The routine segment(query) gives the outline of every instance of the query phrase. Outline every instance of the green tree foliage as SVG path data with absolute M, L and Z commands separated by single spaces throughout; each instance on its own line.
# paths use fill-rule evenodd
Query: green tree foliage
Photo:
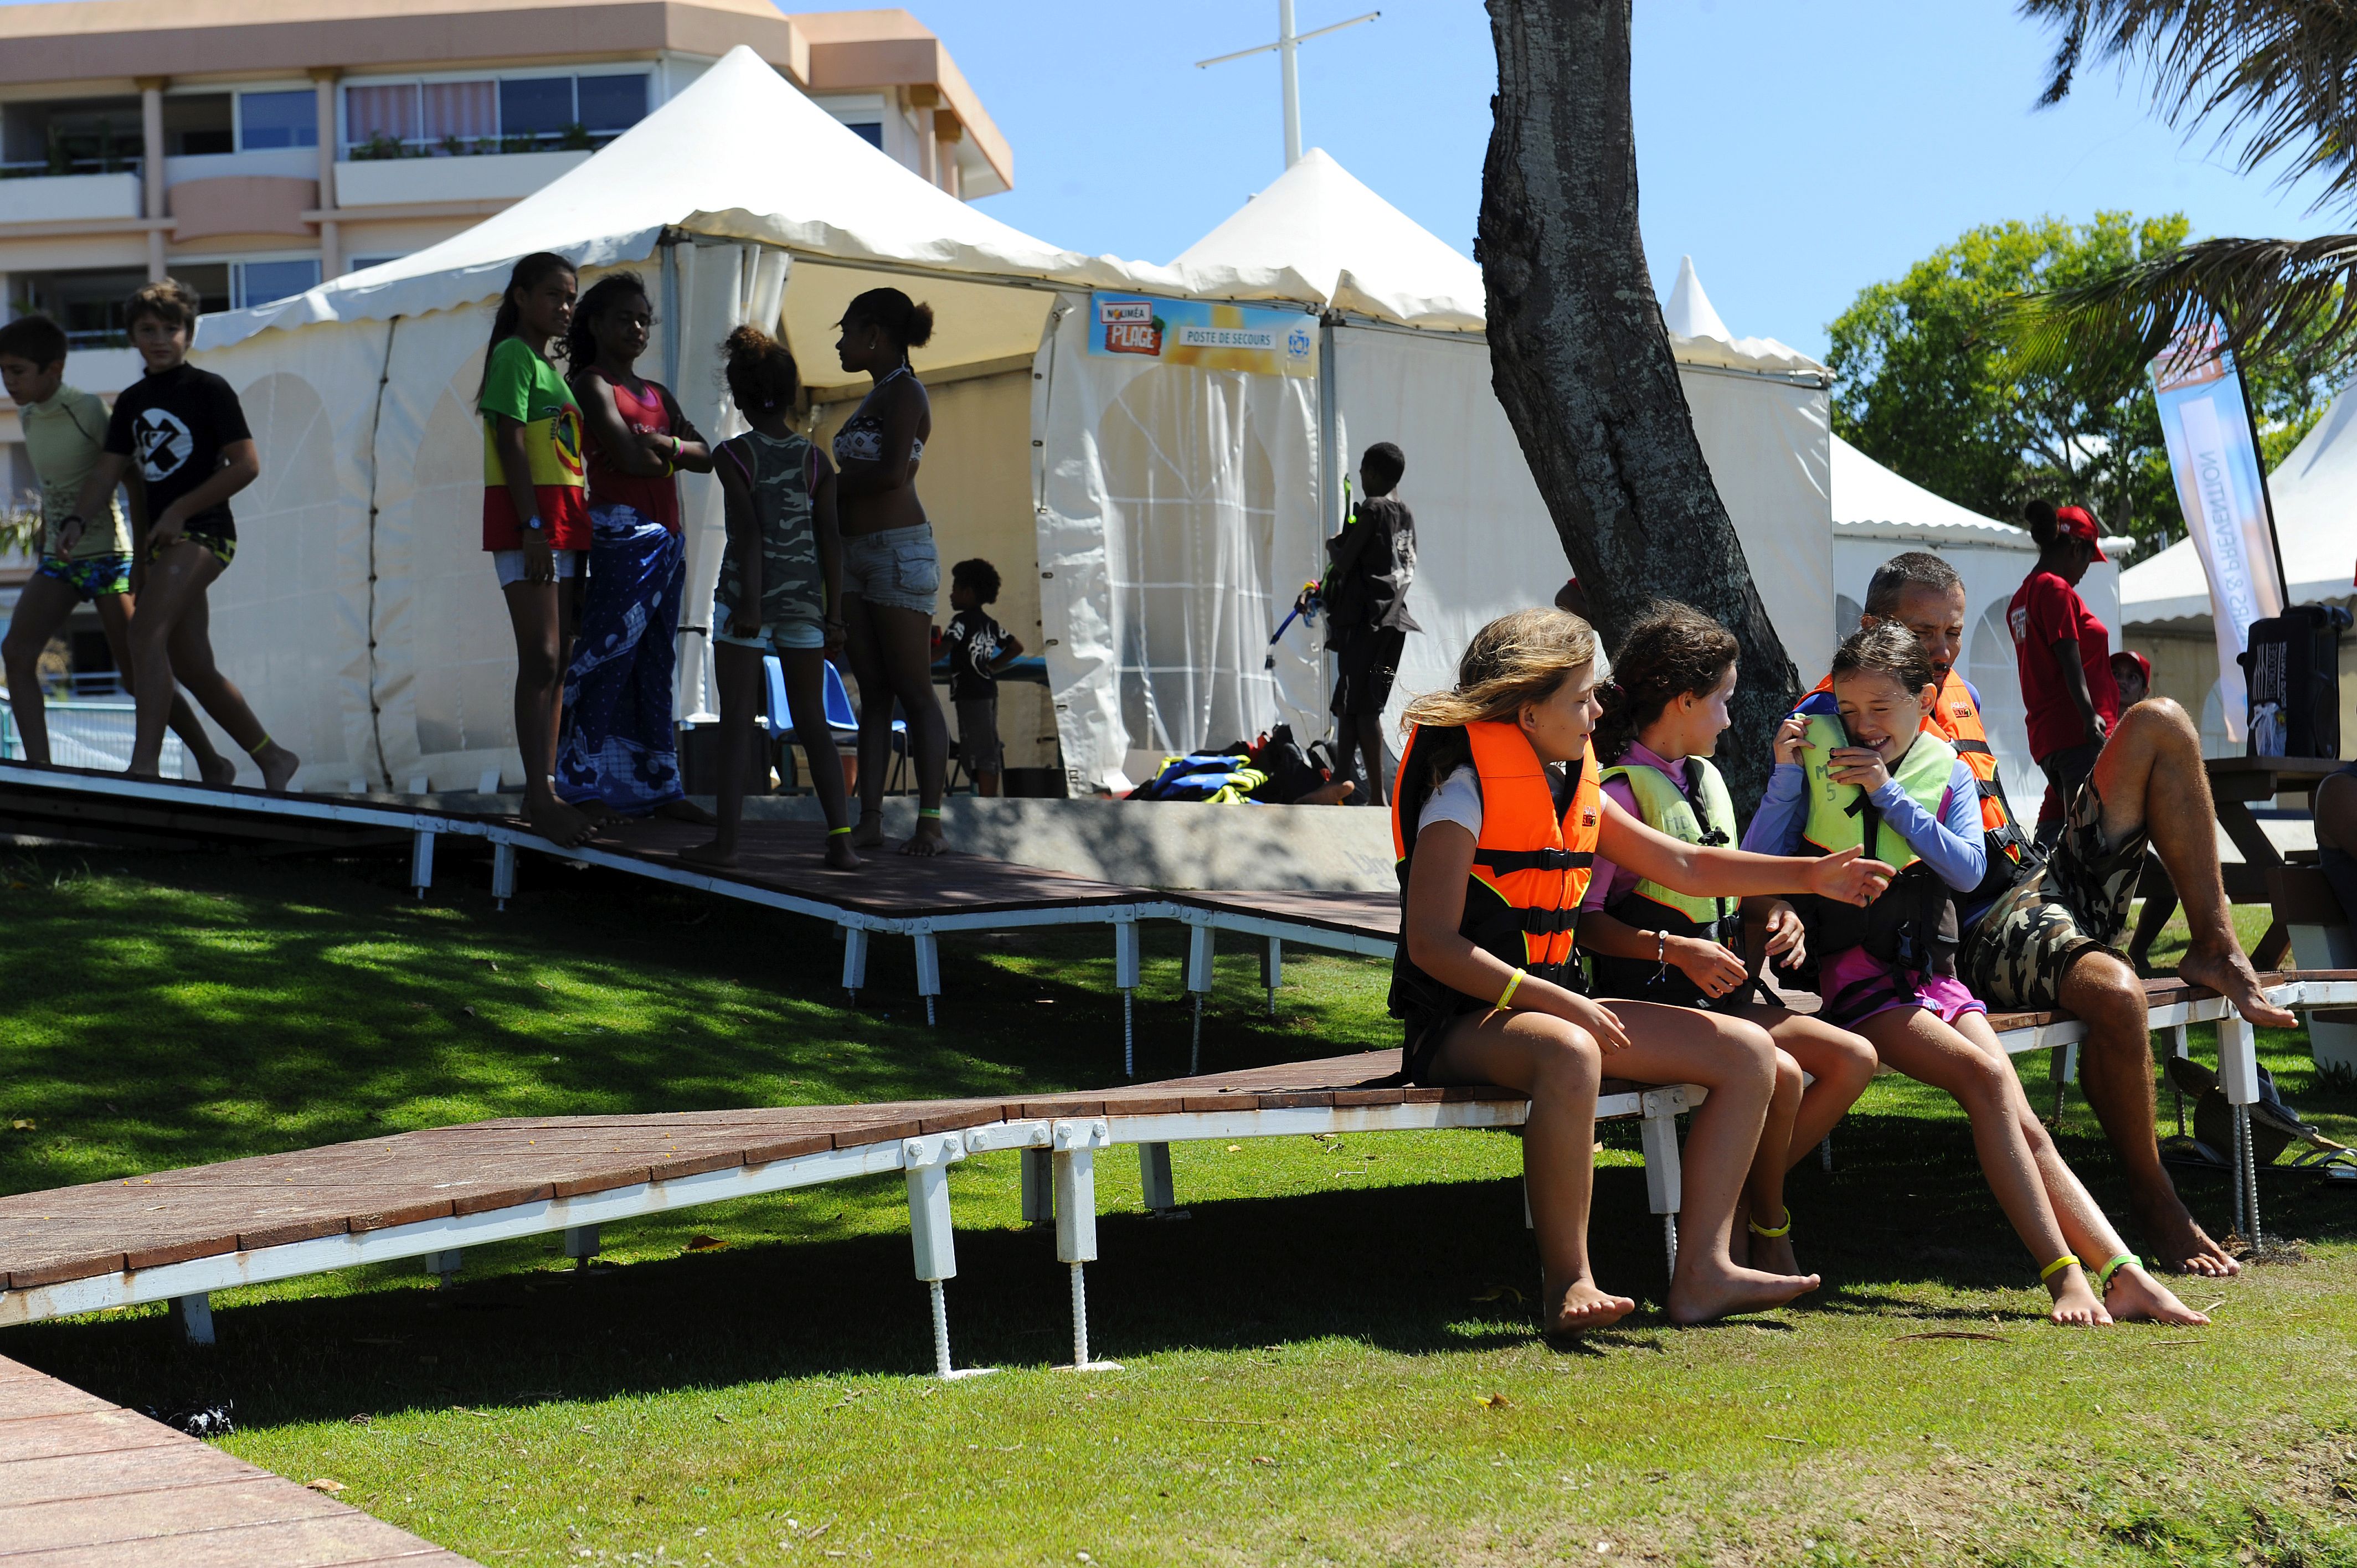
M 1830 328 L 1834 430 L 1876 460 L 1951 500 L 1993 518 L 2017 522 L 2026 501 L 2039 497 L 2088 507 L 2107 532 L 2138 539 L 2138 557 L 2185 533 L 2149 381 L 2139 368 L 2033 370 L 1994 321 L 2004 303 L 2025 293 L 2077 287 L 2177 250 L 2190 229 L 2181 213 L 2138 220 L 2126 212 L 2101 212 L 2084 226 L 2054 218 L 1978 226 L 1911 267 L 1900 279 L 1867 286 Z M 2322 411 L 2326 389 L 2287 366 L 2272 366 L 2253 378 L 2265 455 L 2270 466 L 2287 453 Z

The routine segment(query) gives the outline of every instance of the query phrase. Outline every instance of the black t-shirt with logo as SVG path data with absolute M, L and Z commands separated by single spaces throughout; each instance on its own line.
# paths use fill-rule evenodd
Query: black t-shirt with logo
M 953 703 L 996 698 L 997 680 L 992 667 L 1001 656 L 1006 629 L 984 610 L 976 608 L 958 611 L 947 629 L 950 685 Z
M 223 447 L 253 437 L 236 393 L 222 377 L 185 362 L 168 371 L 147 373 L 116 398 L 103 446 L 107 453 L 132 457 L 134 470 L 145 480 L 147 516 L 151 522 L 178 499 L 210 478 L 221 467 Z M 236 525 L 225 501 L 187 520 L 188 530 L 234 540 Z

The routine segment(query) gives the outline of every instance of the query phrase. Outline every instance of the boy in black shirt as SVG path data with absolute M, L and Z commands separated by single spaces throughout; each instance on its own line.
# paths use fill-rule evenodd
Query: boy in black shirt
M 1337 657 L 1338 673 L 1331 708 L 1339 722 L 1342 768 L 1348 773 L 1361 757 L 1367 789 L 1353 801 L 1380 807 L 1387 800 L 1380 718 L 1390 696 L 1406 633 L 1421 629 L 1407 610 L 1406 596 L 1415 566 L 1415 522 L 1409 509 L 1392 495 L 1404 474 L 1405 458 L 1397 446 L 1384 441 L 1368 447 L 1359 467 L 1363 492 L 1340 532 L 1328 542 L 1329 565 L 1323 583 L 1329 650 Z
M 954 614 L 946 633 L 951 693 L 957 719 L 959 755 L 979 795 L 993 797 L 1000 794 L 1004 749 L 996 725 L 996 674 L 1022 654 L 1022 645 L 981 607 L 995 602 L 1002 585 L 999 572 L 987 561 L 975 557 L 954 564 L 952 575 L 951 603 Z
M 146 567 L 131 632 L 136 708 L 135 737 L 128 772 L 156 777 L 177 681 L 253 759 L 266 789 L 284 790 L 300 764 L 295 754 L 272 741 L 237 689 L 216 667 L 209 639 L 207 590 L 236 553 L 236 528 L 227 500 L 259 476 L 258 452 L 235 392 L 221 377 L 185 362 L 199 301 L 187 285 L 168 277 L 140 288 L 125 305 L 126 327 L 145 364 L 142 379 L 117 396 L 100 458 L 78 497 L 78 514 L 101 516 L 109 496 L 128 478 L 144 496 L 147 532 L 135 547 Z

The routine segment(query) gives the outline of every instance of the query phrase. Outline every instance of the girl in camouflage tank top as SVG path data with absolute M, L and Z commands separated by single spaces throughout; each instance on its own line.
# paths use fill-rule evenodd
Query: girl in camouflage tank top
M 751 428 L 718 446 L 715 468 L 724 491 L 726 533 L 711 632 L 721 722 L 716 834 L 711 843 L 683 852 L 683 858 L 721 865 L 735 864 L 744 795 L 754 764 L 751 737 L 765 712 L 775 727 L 788 715 L 771 713 L 766 660 L 776 658 L 794 729 L 828 823 L 825 863 L 845 871 L 861 865 L 851 846 L 846 779 L 825 713 L 827 656 L 842 648 L 842 545 L 835 510 L 836 475 L 827 457 L 791 427 L 799 376 L 786 349 L 756 328 L 743 326 L 727 339 L 726 376 L 731 395 Z

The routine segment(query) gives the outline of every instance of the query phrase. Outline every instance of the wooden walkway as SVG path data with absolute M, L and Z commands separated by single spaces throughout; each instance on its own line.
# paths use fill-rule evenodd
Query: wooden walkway
M 407 1568 L 472 1568 L 469 1562 L 317 1492 L 6 1359 L 0 1359 L 0 1563 L 11 1568 L 339 1568 L 379 1563 Z

